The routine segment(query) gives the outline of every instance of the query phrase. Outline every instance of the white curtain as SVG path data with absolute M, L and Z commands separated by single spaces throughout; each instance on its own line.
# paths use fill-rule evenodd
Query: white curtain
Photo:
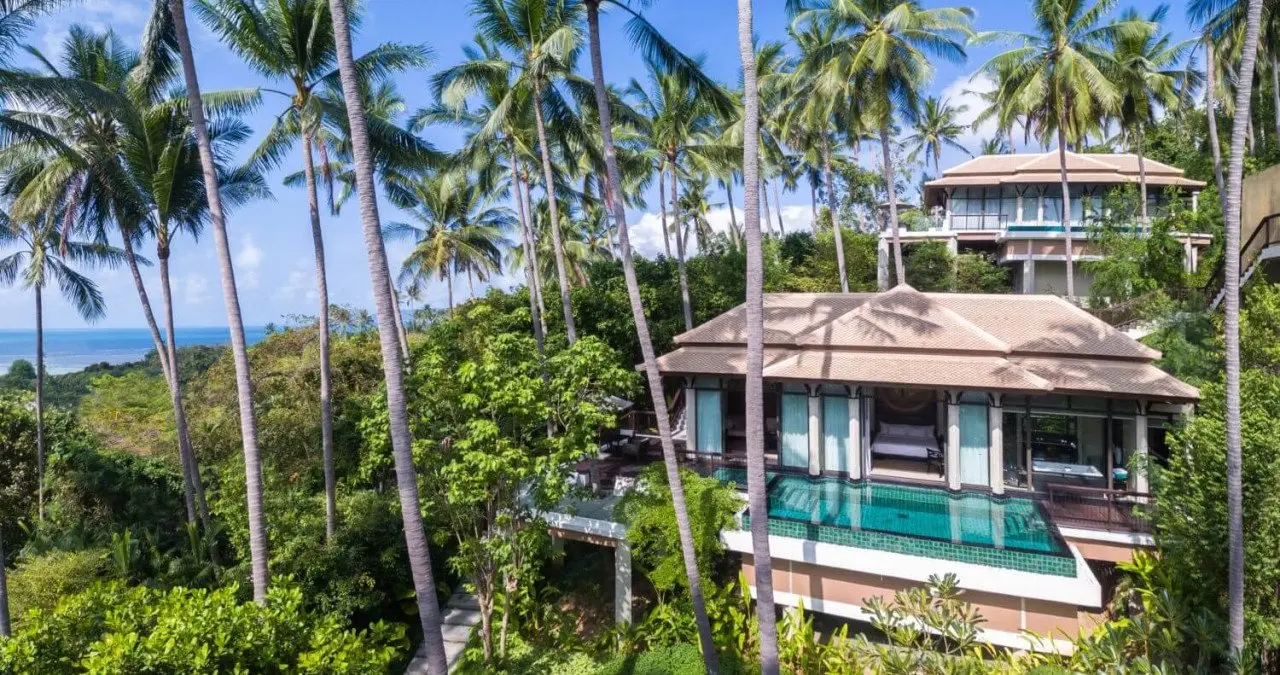
M 696 450 L 701 453 L 721 454 L 723 450 L 723 429 L 721 399 L 721 392 L 717 390 L 697 390 L 697 403 L 696 407 L 697 421 L 696 425 L 697 443 Z
M 849 413 L 850 399 L 843 397 L 825 396 L 823 400 L 823 469 L 828 471 L 849 472 Z
M 808 466 L 808 405 L 807 396 L 803 394 L 782 394 L 781 399 L 781 462 L 783 466 L 802 468 Z
M 959 408 L 960 446 L 960 478 L 962 484 L 985 485 L 989 483 L 989 473 L 988 410 L 985 404 L 961 404 Z

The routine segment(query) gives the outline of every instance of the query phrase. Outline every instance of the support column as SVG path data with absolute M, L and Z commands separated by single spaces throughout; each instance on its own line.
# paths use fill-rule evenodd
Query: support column
M 959 466 L 960 456 L 959 400 L 961 391 L 947 391 L 947 440 L 944 452 L 944 468 L 949 490 L 958 491 L 961 487 Z
M 1147 401 L 1138 401 L 1138 406 L 1134 421 L 1134 432 L 1135 438 L 1134 451 L 1136 460 L 1131 478 L 1132 491 L 1141 494 L 1146 494 L 1148 490 L 1148 478 L 1147 465 L 1149 460 L 1148 451 L 1148 423 L 1147 414 L 1149 405 Z
M 1036 264 L 1034 260 L 1029 257 L 1023 261 L 1022 280 L 1022 294 L 1035 294 L 1035 276 Z
M 692 379 L 686 379 L 685 398 L 685 419 L 686 441 L 686 450 L 691 453 L 697 452 L 697 402 L 696 389 L 694 388 Z
M 811 385 L 808 389 L 808 417 L 809 473 L 815 476 L 821 474 L 821 460 L 823 436 L 822 431 L 822 400 L 820 395 L 820 387 Z
M 1198 192 L 1191 192 L 1191 209 L 1194 213 L 1198 211 Z
M 889 290 L 889 267 L 890 261 L 889 242 L 884 236 L 880 236 L 877 246 L 877 278 L 878 290 L 883 291 Z
M 624 540 L 619 540 L 615 549 L 615 624 L 620 626 L 630 624 L 632 620 L 632 572 L 631 551 L 628 542 Z
M 862 459 L 863 455 L 862 450 L 861 400 L 859 387 L 852 387 L 851 392 L 851 397 L 847 400 L 849 412 L 848 416 L 849 422 L 849 445 L 847 449 L 847 464 L 849 472 L 849 478 L 856 480 L 861 478 L 863 472 Z
M 1003 468 L 1003 414 L 1002 401 L 1003 395 L 999 393 L 989 394 L 989 405 L 988 409 L 989 425 L 988 435 L 989 439 L 989 485 L 993 495 L 1002 495 L 1004 491 Z

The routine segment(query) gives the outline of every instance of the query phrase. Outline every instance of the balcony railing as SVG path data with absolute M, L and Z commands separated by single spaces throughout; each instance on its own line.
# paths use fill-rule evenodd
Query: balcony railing
M 1005 229 L 1009 221 L 1007 216 L 1000 214 L 963 214 L 951 213 L 950 218 L 950 229 L 966 231 L 992 231 Z
M 1122 491 L 1061 484 L 1051 484 L 1042 498 L 1043 504 L 1053 520 L 1060 526 L 1111 532 L 1148 534 L 1152 531 L 1148 515 L 1154 506 L 1148 495 L 1141 495 Z

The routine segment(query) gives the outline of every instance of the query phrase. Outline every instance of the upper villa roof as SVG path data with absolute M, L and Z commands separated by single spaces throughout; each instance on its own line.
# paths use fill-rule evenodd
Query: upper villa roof
M 923 293 L 903 284 L 886 293 L 768 293 L 764 299 L 765 378 L 1038 393 L 1088 394 L 1182 402 L 1196 401 L 1199 391 L 1151 365 L 1161 354 L 1139 343 L 1077 307 L 1056 296 Z M 678 349 L 659 358 L 659 369 L 666 374 L 745 375 L 745 305 L 741 305 L 675 338 Z
M 963 186 L 996 186 L 1004 184 L 1061 183 L 1060 162 L 1057 149 L 1044 153 L 985 155 L 976 157 L 944 171 L 942 177 L 924 184 L 927 192 L 932 189 Z M 1138 157 L 1133 154 L 1101 154 L 1066 152 L 1068 181 L 1074 183 L 1117 184 L 1139 182 Z M 1144 157 L 1144 166 L 1148 185 L 1177 186 L 1198 190 L 1205 186 L 1204 182 L 1185 178 L 1183 170 Z

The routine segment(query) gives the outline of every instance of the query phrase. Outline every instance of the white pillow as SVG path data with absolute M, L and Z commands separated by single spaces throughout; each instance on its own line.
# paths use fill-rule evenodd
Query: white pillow
M 909 426 L 907 429 L 907 435 L 914 437 L 927 438 L 932 438 L 934 435 L 934 429 L 930 426 Z

